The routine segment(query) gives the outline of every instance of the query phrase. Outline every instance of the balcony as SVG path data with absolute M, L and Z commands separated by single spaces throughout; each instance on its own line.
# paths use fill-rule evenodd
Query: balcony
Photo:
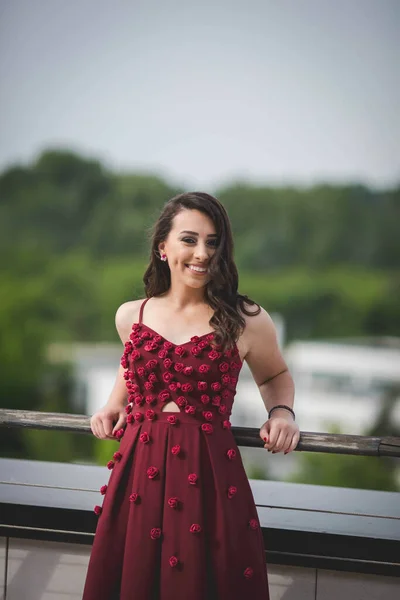
M 399 493 L 328 487 L 257 480 L 250 480 L 263 532 L 269 576 L 271 600 L 394 600 L 400 596 L 400 497 Z M 92 507 L 100 502 L 99 488 L 105 481 L 106 471 L 104 467 L 11 459 L 0 459 L 0 466 L 0 584 L 4 600 L 79 600 L 81 596 L 97 518 Z M 311 433 L 303 432 L 297 451 L 319 452 L 400 457 L 400 439 Z M 88 418 L 83 416 L 0 410 L 0 425 L 11 427 L 30 427 L 86 433 L 90 431 Z M 238 445 L 256 448 L 262 446 L 256 429 L 235 427 L 233 431 Z

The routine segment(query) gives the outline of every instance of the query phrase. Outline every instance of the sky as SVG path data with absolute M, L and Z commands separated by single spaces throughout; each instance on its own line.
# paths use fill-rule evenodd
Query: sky
M 152 172 L 166 178 L 171 183 L 210 192 L 234 181 L 243 180 L 270 185 L 290 184 L 309 185 L 318 182 L 359 182 L 379 188 L 390 187 L 400 183 L 400 0 L 211 0 L 68 0 L 0 0 L 0 171 L 14 163 L 30 163 L 42 150 L 61 146 L 101 160 L 111 169 Z

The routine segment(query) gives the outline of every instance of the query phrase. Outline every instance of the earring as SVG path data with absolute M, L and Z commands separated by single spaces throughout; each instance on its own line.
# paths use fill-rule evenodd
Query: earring
M 167 258 L 166 254 L 161 254 L 161 259 L 162 261 L 166 261 L 167 259 Z

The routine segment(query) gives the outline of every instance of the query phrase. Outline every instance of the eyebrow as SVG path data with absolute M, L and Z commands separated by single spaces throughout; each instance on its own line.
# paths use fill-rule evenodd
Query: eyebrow
M 184 233 L 196 236 L 200 235 L 196 232 L 185 230 L 181 231 L 180 234 L 182 234 Z M 207 237 L 218 237 L 218 234 L 208 234 Z

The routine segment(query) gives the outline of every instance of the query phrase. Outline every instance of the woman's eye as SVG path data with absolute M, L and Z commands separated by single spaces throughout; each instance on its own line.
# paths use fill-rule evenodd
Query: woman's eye
M 218 243 L 219 242 L 215 239 L 211 240 L 208 240 L 207 243 L 209 246 L 214 248 L 217 247 Z M 192 243 L 197 243 L 195 242 L 197 241 L 192 238 L 182 238 L 182 240 L 183 242 L 191 244 Z

